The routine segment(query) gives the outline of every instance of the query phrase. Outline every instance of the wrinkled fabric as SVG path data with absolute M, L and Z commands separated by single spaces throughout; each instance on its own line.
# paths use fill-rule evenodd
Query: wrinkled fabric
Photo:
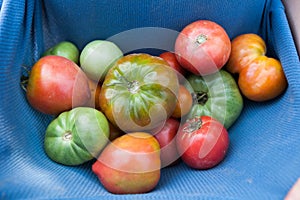
M 300 135 L 298 129 L 300 125 L 300 91 L 299 86 L 300 64 L 281 0 L 251 0 L 239 1 L 209 0 L 131 1 L 104 0 L 100 1 L 72 0 L 1 0 L 0 21 L 0 97 L 1 101 L 0 112 L 0 199 L 100 199 L 160 199 L 164 198 L 177 199 L 282 199 L 300 175 Z M 246 100 L 244 110 L 239 118 L 229 131 L 231 141 L 229 151 L 223 163 L 210 170 L 192 170 L 182 163 L 176 166 L 162 169 L 162 178 L 153 192 L 140 195 L 112 195 L 105 190 L 91 170 L 92 161 L 77 167 L 62 166 L 50 160 L 43 151 L 44 132 L 52 117 L 37 112 L 27 102 L 25 94 L 20 85 L 20 77 L 36 62 L 43 51 L 58 42 L 65 40 L 73 41 L 81 50 L 90 41 L 97 39 L 108 39 L 116 42 L 123 50 L 130 51 L 145 47 L 145 51 L 152 51 L 148 48 L 161 48 L 171 50 L 176 34 L 189 23 L 199 19 L 208 19 L 216 22 L 224 27 L 231 39 L 239 34 L 251 32 L 259 34 L 266 40 L 268 47 L 268 55 L 279 58 L 283 65 L 289 84 L 287 91 L 277 99 L 263 103 L 256 103 Z M 150 34 L 140 37 L 145 31 L 150 30 Z M 134 43 L 139 45 L 127 48 Z

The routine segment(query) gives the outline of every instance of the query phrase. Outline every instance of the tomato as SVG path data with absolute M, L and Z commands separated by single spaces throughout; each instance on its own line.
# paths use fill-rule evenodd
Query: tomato
M 238 83 L 240 89 L 244 96 L 251 100 L 260 102 L 270 100 L 278 96 L 284 92 L 287 86 L 287 81 L 282 67 L 280 61 L 274 58 L 270 58 L 265 55 L 267 50 L 266 45 L 263 39 L 259 36 L 255 34 L 243 34 L 233 39 L 232 44 L 232 52 L 226 67 L 229 72 L 239 74 Z
M 63 56 L 64 57 L 69 59 L 77 64 L 78 64 L 79 60 L 79 51 L 76 45 L 71 42 L 67 41 L 63 41 L 59 43 L 48 49 L 44 52 L 42 56 L 53 55 Z
M 177 119 L 169 118 L 165 123 L 162 128 L 153 132 L 154 137 L 156 138 L 160 145 L 161 151 L 161 156 L 160 154 L 161 160 L 161 166 L 162 168 L 177 163 L 179 157 L 180 157 L 177 151 L 176 144 L 176 140 L 175 140 L 178 129 L 179 129 L 180 123 Z
M 83 71 L 72 61 L 66 58 L 59 56 L 54 55 L 51 55 L 40 58 L 33 66 L 28 80 L 28 84 L 26 88 L 26 93 L 28 101 L 32 107 L 41 112 L 47 114 L 51 114 L 56 115 L 62 112 L 72 109 L 72 108 L 84 105 L 89 100 L 91 96 L 87 77 Z
M 182 68 L 177 60 L 177 59 L 174 53 L 170 52 L 165 52 L 161 54 L 158 56 L 162 58 L 166 61 L 167 61 L 171 68 L 172 68 L 177 71 L 179 80 L 183 78 L 185 76 L 186 72 L 184 68 Z
M 265 56 L 260 56 L 252 61 L 251 63 L 240 72 L 238 80 L 238 84 L 243 94 L 249 99 L 255 101 L 264 101 L 272 99 L 283 93 L 287 86 L 287 81 L 284 74 L 281 64 L 279 61 L 273 58 L 269 58 Z
M 208 169 L 213 167 L 220 163 L 226 156 L 229 145 L 229 136 L 227 131 L 221 123 L 214 119 L 208 116 L 203 116 L 201 117 L 196 117 L 185 122 L 178 132 L 176 138 L 176 142 L 179 154 L 181 155 L 181 159 L 189 166 L 196 169 Z
M 185 27 L 183 29 L 178 36 L 175 42 L 175 53 L 178 61 L 182 67 L 191 72 L 197 75 L 207 75 L 216 72 L 224 66 L 228 59 L 231 51 L 231 44 L 230 39 L 227 34 L 223 27 L 216 23 L 208 20 L 199 20 L 189 24 Z
M 203 77 L 195 75 L 190 75 L 187 79 L 187 84 L 184 85 L 189 89 L 194 99 L 194 103 L 190 111 L 186 116 L 187 120 L 193 118 L 197 116 L 210 116 L 214 118 L 220 122 L 228 129 L 237 119 L 241 113 L 243 106 L 243 99 L 237 84 L 235 80 L 230 73 L 226 72 L 226 71 L 222 69 L 217 73 L 211 74 Z
M 107 72 L 113 65 L 117 60 L 123 56 L 123 53 L 119 47 L 114 43 L 110 41 L 102 40 L 95 40 L 90 42 L 83 48 L 83 49 L 80 55 L 80 63 L 81 67 L 88 77 L 95 81 L 100 82 L 102 82 Z
M 169 67 L 168 63 L 161 58 L 147 54 L 130 54 L 120 58 L 107 74 L 105 79 L 101 87 L 100 96 L 100 107 L 112 124 L 118 127 L 124 132 L 143 131 L 154 129 L 164 123 L 171 115 L 174 109 L 179 88 L 179 84 L 177 76 L 174 70 Z
M 237 37 L 232 40 L 231 47 L 231 52 L 226 68 L 230 73 L 240 73 L 242 69 L 250 63 L 256 58 L 262 55 L 265 55 L 267 50 L 266 45 L 264 41 L 261 37 L 256 34 L 250 34 L 244 34 Z
M 172 117 L 176 118 L 180 118 L 187 114 L 190 110 L 193 104 L 193 98 L 191 94 L 187 88 L 183 85 L 180 85 L 179 88 L 178 96 L 176 105 L 174 110 L 172 114 Z
M 143 193 L 153 190 L 159 181 L 160 177 L 160 147 L 158 142 L 152 135 L 142 132 L 136 132 L 132 133 L 126 134 L 116 139 L 111 143 L 107 145 L 97 160 L 92 166 L 92 170 L 97 176 L 105 189 L 112 193 L 120 194 Z
M 100 110 L 99 100 L 99 96 L 101 89 L 101 84 L 97 82 L 92 80 L 93 79 L 88 79 L 90 91 L 91 93 L 91 97 L 87 103 L 85 105 L 88 107 L 96 108 L 96 109 Z
M 109 140 L 112 141 L 121 136 L 125 134 L 124 132 L 115 126 L 111 123 L 109 121 L 109 127 L 110 133 Z
M 105 146 L 108 141 L 109 135 L 109 125 L 107 120 L 103 113 L 93 108 L 85 107 L 78 107 L 68 111 L 62 113 L 49 124 L 46 130 L 44 144 L 44 148 L 46 153 L 52 160 L 61 164 L 68 165 L 78 165 L 93 159 L 94 157 L 98 157 L 101 151 Z

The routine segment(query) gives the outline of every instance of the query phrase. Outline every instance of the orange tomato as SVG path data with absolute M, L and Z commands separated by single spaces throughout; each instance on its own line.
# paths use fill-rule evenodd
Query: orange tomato
M 274 58 L 270 58 L 265 55 L 267 50 L 266 45 L 263 39 L 259 36 L 255 34 L 243 34 L 233 39 L 231 44 L 232 48 L 231 54 L 228 62 L 225 68 L 230 72 L 239 74 L 238 83 L 240 89 L 244 96 L 251 100 L 256 101 L 265 101 L 270 100 L 278 96 L 283 93 L 287 86 L 287 81 L 280 61 Z
M 234 73 L 240 73 L 242 69 L 250 63 L 256 58 L 260 56 L 265 55 L 266 51 L 266 45 L 263 39 L 259 36 L 258 35 L 249 33 L 250 34 L 245 34 L 238 36 L 232 40 L 231 45 L 231 53 L 226 67 L 229 72 Z
M 239 75 L 238 84 L 241 90 L 246 97 L 251 100 L 258 101 L 263 101 L 267 100 L 272 99 L 281 94 L 285 90 L 287 83 L 283 70 L 279 61 L 273 58 L 269 58 L 265 56 L 260 56 L 251 62 L 248 66 L 243 69 Z

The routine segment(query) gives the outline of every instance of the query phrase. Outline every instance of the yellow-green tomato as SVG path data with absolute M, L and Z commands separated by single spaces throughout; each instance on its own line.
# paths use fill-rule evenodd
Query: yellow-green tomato
M 78 165 L 93 159 L 93 158 L 98 156 L 109 140 L 109 125 L 105 115 L 101 112 L 93 108 L 85 107 L 78 107 L 71 110 L 62 113 L 48 125 L 45 136 L 44 145 L 45 151 L 48 156 L 54 161 L 61 164 L 68 165 Z
M 95 81 L 103 81 L 104 78 L 107 72 L 119 58 L 123 56 L 123 53 L 118 46 L 114 43 L 109 41 L 103 40 L 94 40 L 86 45 L 82 51 L 80 55 L 80 64 L 83 70 L 87 75 L 87 76 Z

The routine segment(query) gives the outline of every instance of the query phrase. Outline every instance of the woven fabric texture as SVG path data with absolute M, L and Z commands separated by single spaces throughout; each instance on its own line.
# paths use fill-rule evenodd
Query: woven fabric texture
M 283 199 L 289 189 L 300 175 L 300 136 L 299 132 L 300 122 L 300 66 L 299 61 L 281 0 L 248 0 L 240 1 L 218 0 L 207 0 L 131 1 L 105 0 L 97 1 L 75 0 L 0 0 L 0 23 L 0 97 L 1 101 L 0 110 L 0 199 L 98 199 L 102 197 L 106 199 L 260 199 Z M 157 27 L 176 33 L 189 23 L 198 19 L 208 19 L 216 22 L 223 26 L 231 38 L 243 33 L 257 33 L 267 41 L 269 55 L 279 58 L 283 65 L 289 84 L 287 91 L 277 99 L 263 103 L 256 103 L 245 100 L 245 106 L 239 119 L 229 130 L 231 143 L 226 161 L 211 170 L 192 170 L 182 163 L 176 166 L 162 169 L 162 178 L 153 192 L 140 195 L 112 195 L 103 188 L 97 178 L 91 171 L 92 161 L 77 167 L 63 166 L 53 162 L 44 154 L 43 145 L 44 132 L 52 117 L 40 113 L 31 108 L 26 99 L 25 93 L 20 86 L 20 79 L 25 67 L 30 68 L 45 49 L 62 40 L 72 41 L 81 49 L 90 41 L 97 39 L 110 39 L 122 43 L 121 48 L 126 48 L 124 41 L 117 35 L 136 28 Z M 151 44 L 146 36 L 142 42 L 143 37 L 137 37 L 140 39 L 132 42 Z M 173 43 L 175 34 L 163 41 L 168 45 Z

